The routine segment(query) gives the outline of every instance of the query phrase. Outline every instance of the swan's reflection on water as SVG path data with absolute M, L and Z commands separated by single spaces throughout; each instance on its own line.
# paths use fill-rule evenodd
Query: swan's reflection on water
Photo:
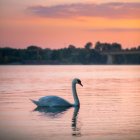
M 50 118 L 57 118 L 64 114 L 69 108 L 70 110 L 70 107 L 38 107 L 34 109 L 34 111 L 38 111 L 39 112 L 44 113 L 44 115 Z
M 72 135 L 77 137 L 81 136 L 81 130 L 80 132 L 81 128 L 79 124 L 81 122 L 78 122 L 78 115 L 80 107 L 75 107 L 74 110 L 72 120 L 72 125 L 71 125 L 73 132 L 72 130 Z
M 44 115 L 50 118 L 54 118 L 54 119 L 59 117 L 68 111 L 71 107 L 38 107 L 33 110 L 36 111 L 37 111 L 41 113 L 44 113 Z M 78 124 L 79 122 L 77 121 L 78 117 L 78 115 L 80 107 L 74 107 L 74 111 L 73 113 L 71 125 L 72 131 L 72 135 L 77 137 L 81 136 L 81 132 L 80 131 L 81 129 L 79 125 Z

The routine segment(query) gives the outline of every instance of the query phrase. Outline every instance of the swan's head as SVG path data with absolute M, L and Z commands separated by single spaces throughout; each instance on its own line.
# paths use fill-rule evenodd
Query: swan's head
M 78 84 L 82 86 L 83 86 L 80 79 L 76 78 L 73 80 L 74 85 L 75 84 Z

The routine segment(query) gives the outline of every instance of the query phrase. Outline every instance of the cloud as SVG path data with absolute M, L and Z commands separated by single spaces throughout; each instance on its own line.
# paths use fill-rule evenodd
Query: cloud
M 117 2 L 115 3 L 110 3 L 94 4 L 96 3 L 86 4 L 80 3 L 74 4 L 70 4 L 51 6 L 36 6 L 28 7 L 27 10 L 31 13 L 38 16 L 54 18 L 66 18 L 88 16 L 89 17 L 96 17 L 113 18 L 140 18 L 140 3 L 137 2 L 133 3 L 125 3 Z
M 98 32 L 140 32 L 140 28 L 106 28 L 104 29 L 89 29 L 85 31 Z

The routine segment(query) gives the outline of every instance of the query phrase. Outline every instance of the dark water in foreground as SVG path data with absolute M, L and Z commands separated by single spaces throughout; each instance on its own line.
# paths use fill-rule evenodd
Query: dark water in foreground
M 71 140 L 69 139 L 86 140 L 140 140 L 140 66 L 0 66 L 0 138 L 4 140 L 23 140 L 55 140 L 63 139 Z M 60 108 L 62 109 L 54 108 L 35 108 L 35 105 L 28 99 L 37 99 L 45 95 L 56 95 L 64 98 L 73 103 L 73 98 L 71 92 L 71 80 L 75 77 L 80 78 L 84 86 L 84 87 L 77 86 L 77 90 L 81 104 L 81 108 Z

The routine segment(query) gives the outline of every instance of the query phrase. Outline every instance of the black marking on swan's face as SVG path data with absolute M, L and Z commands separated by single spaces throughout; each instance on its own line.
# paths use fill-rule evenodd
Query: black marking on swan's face
M 77 79 L 77 83 L 81 85 L 82 86 L 83 86 L 81 82 L 81 80 Z

